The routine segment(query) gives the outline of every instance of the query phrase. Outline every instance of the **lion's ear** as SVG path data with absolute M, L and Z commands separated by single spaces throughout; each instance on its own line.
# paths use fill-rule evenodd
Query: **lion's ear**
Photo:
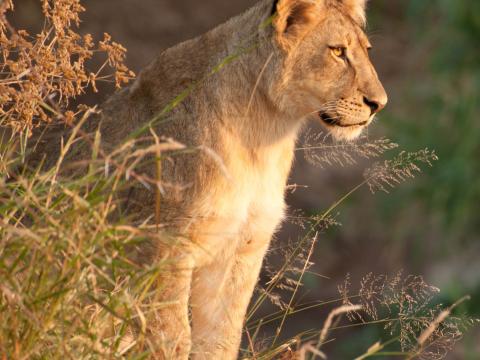
M 287 50 L 295 46 L 313 26 L 315 24 L 318 17 L 319 9 L 319 3 L 315 0 L 278 0 L 276 3 L 276 15 L 273 21 L 273 24 L 276 31 L 277 39 L 282 48 Z
M 336 0 L 341 3 L 342 3 L 343 6 L 349 14 L 360 26 L 364 26 L 366 22 L 366 15 L 365 13 L 367 0 Z

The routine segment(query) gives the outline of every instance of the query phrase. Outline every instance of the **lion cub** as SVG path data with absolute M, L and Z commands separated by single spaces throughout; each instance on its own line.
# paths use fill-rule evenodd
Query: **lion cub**
M 102 109 L 101 132 L 107 150 L 113 148 L 131 133 L 152 119 L 177 95 L 194 82 L 198 84 L 188 97 L 154 127 L 157 134 L 175 139 L 194 150 L 164 159 L 162 181 L 181 185 L 182 191 L 166 191 L 162 199 L 161 223 L 165 225 L 165 240 L 154 243 L 153 261 L 162 261 L 166 264 L 158 283 L 158 301 L 169 305 L 158 310 L 152 333 L 159 346 L 158 357 L 170 359 L 235 359 L 238 353 L 244 317 L 271 239 L 282 221 L 285 209 L 284 194 L 294 155 L 294 148 L 298 132 L 307 119 L 319 121 L 337 139 L 347 140 L 356 138 L 386 104 L 387 96 L 368 57 L 369 42 L 363 30 L 365 22 L 365 0 L 262 0 L 250 10 L 201 36 L 166 50 L 142 72 L 134 83 L 108 100 Z M 130 211 L 147 218 L 155 212 L 154 196 L 148 189 L 137 188 L 130 194 L 136 204 Z M 212 75 L 212 70 L 226 58 L 239 53 L 239 49 L 246 49 L 236 59 Z M 154 164 L 150 171 L 155 178 Z M 264 25 L 272 17 L 272 24 Z

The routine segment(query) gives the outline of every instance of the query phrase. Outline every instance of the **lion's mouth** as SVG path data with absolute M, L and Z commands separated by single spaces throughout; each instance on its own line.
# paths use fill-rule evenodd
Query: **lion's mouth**
M 358 122 L 360 123 L 348 124 L 343 124 L 338 117 L 334 117 L 327 113 L 323 111 L 319 111 L 318 114 L 320 118 L 326 125 L 330 126 L 334 126 L 346 128 L 353 127 L 363 126 L 367 125 L 368 121 Z

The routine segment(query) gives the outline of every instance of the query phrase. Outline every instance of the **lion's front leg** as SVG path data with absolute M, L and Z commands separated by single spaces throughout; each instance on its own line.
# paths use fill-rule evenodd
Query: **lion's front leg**
M 204 360 L 222 359 L 223 360 L 236 359 L 241 341 L 242 329 L 247 308 L 259 276 L 263 258 L 268 247 L 270 236 L 262 239 L 256 239 L 256 242 L 260 242 L 262 246 L 253 249 L 244 251 L 240 249 L 232 256 L 218 261 L 195 272 L 192 289 L 192 358 Z
M 188 310 L 189 299 L 191 287 L 192 276 L 194 265 L 193 258 L 187 253 L 168 249 L 169 255 L 159 259 L 159 270 L 158 285 L 152 306 L 155 310 L 150 328 L 151 338 L 155 348 L 155 358 L 168 360 L 172 359 L 179 360 L 188 360 L 191 346 L 191 334 Z

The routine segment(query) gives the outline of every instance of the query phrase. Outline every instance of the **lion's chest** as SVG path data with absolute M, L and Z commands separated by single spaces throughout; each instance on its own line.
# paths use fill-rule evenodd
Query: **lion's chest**
M 268 242 L 283 218 L 285 209 L 284 195 L 286 183 L 292 162 L 294 141 L 281 143 L 253 154 L 249 154 L 238 149 L 230 149 L 230 154 L 225 163 L 228 175 L 219 177 L 216 184 L 206 197 L 203 203 L 203 210 L 207 213 L 206 220 L 202 225 L 202 234 L 199 240 L 211 254 L 211 259 L 221 256 L 227 256 L 239 248 L 261 248 Z

